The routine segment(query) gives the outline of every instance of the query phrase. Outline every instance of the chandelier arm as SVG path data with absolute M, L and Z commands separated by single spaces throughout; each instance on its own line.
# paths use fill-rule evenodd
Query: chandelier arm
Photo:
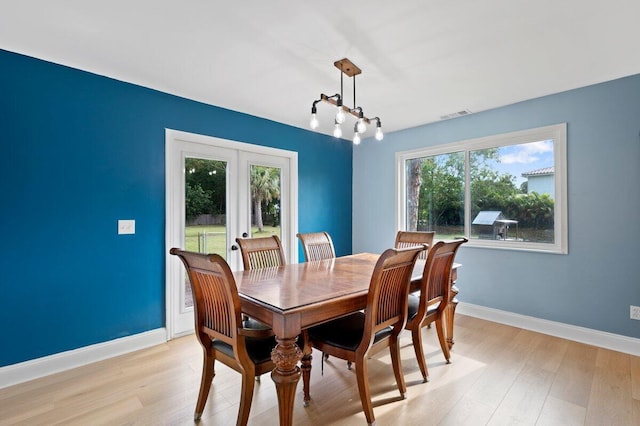
M 356 105 L 357 105 L 356 98 L 356 82 L 355 75 L 352 77 L 353 81 L 353 104 Z M 361 108 L 360 109 L 361 111 Z
M 357 107 L 352 109 L 345 105 L 342 105 L 342 107 L 345 112 L 350 114 L 359 119 L 362 112 L 362 107 Z M 337 101 L 333 99 L 336 95 L 332 96 L 328 96 L 321 93 L 321 98 L 318 102 L 323 101 L 335 106 L 337 106 Z M 369 125 L 373 119 L 369 119 L 369 118 L 363 115 L 363 120 Z
M 322 99 L 315 100 L 312 104 L 312 114 L 315 114 L 317 110 L 317 109 L 316 105 L 323 100 L 322 97 L 325 95 L 321 95 L 321 98 Z
M 343 78 L 344 72 L 342 68 L 342 64 L 341 62 L 340 75 L 340 93 L 342 99 L 343 97 Z

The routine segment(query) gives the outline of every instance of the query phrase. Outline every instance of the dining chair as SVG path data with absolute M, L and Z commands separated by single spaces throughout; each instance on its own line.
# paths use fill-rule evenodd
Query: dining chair
M 302 245 L 306 262 L 335 258 L 335 251 L 332 240 L 329 234 L 323 231 L 324 232 L 308 233 L 298 233 L 296 234 Z M 322 353 L 322 359 L 324 360 L 328 359 L 330 355 Z M 351 369 L 351 363 L 347 362 L 348 369 Z
M 375 420 L 369 386 L 367 370 L 367 358 L 384 348 L 389 347 L 396 382 L 402 398 L 405 398 L 406 388 L 402 370 L 398 337 L 406 322 L 408 295 L 411 276 L 417 257 L 424 246 L 401 249 L 388 249 L 379 258 L 374 268 L 370 282 L 365 310 L 348 315 L 308 329 L 303 335 L 307 344 L 325 353 L 354 363 L 361 402 L 368 424 L 374 424 Z M 307 376 L 303 375 L 305 381 L 309 380 Z M 304 384 L 308 390 L 308 382 Z
M 335 251 L 332 240 L 329 234 L 323 231 L 324 232 L 308 233 L 300 233 L 296 234 L 302 245 L 306 262 L 335 258 Z M 322 353 L 322 357 L 323 361 L 329 359 L 329 354 Z M 351 370 L 351 362 L 347 360 L 347 368 Z
M 395 245 L 393 245 L 397 248 L 410 247 L 417 244 L 427 244 L 427 249 L 421 252 L 418 259 L 426 260 L 429 249 L 433 244 L 435 233 L 434 231 L 398 231 L 396 236 Z M 414 292 L 419 294 L 419 289 Z M 429 323 L 428 328 L 431 327 Z
M 448 242 L 440 241 L 432 246 L 428 253 L 420 285 L 420 292 L 408 295 L 408 318 L 405 328 L 411 331 L 414 350 L 424 383 L 428 381 L 428 372 L 423 350 L 422 329 L 435 321 L 438 338 L 442 351 L 447 363 L 450 363 L 450 351 L 446 340 L 445 329 L 446 309 L 450 296 L 452 267 L 458 248 L 469 240 L 463 238 Z
M 271 352 L 276 343 L 273 331 L 269 329 L 259 329 L 245 328 L 242 321 L 240 300 L 235 280 L 227 262 L 217 254 L 204 254 L 185 251 L 173 247 L 169 252 L 182 260 L 187 272 L 194 297 L 195 334 L 203 349 L 203 366 L 199 393 L 194 414 L 194 420 L 199 420 L 204 409 L 215 373 L 214 365 L 217 360 L 242 374 L 242 383 L 237 425 L 247 425 L 256 378 L 265 373 L 273 370 L 275 366 L 271 358 Z
M 435 232 L 431 231 L 398 231 L 396 236 L 395 245 L 396 248 L 402 248 L 425 244 L 428 246 L 427 250 L 421 252 L 419 258 L 422 259 L 426 259 L 428 253 L 428 249 L 432 246 L 435 234 Z
M 318 232 L 314 233 L 300 233 L 296 234 L 302 245 L 306 262 L 334 258 L 336 257 L 332 240 L 330 236 L 327 232 Z
M 235 238 L 241 251 L 244 270 L 250 270 L 285 265 L 286 261 L 285 254 L 280 239 L 277 235 L 272 235 L 267 237 L 249 238 Z
M 244 270 L 253 270 L 279 266 L 287 264 L 283 248 L 280 240 L 277 235 L 270 235 L 272 236 L 253 238 L 235 238 L 241 252 Z M 257 320 L 242 313 L 242 319 L 247 327 L 255 329 L 269 328 L 268 326 Z M 255 380 L 260 381 L 259 375 Z

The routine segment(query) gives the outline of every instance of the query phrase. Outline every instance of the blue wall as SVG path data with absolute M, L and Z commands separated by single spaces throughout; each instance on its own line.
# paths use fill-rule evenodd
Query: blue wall
M 501 108 L 386 135 L 382 144 L 367 140 L 354 150 L 353 251 L 381 251 L 393 244 L 396 230 L 395 201 L 395 152 L 567 122 L 567 138 L 569 255 L 560 255 L 462 247 L 457 258 L 464 265 L 459 274 L 460 300 L 468 303 L 636 338 L 640 338 L 640 322 L 629 319 L 629 305 L 640 306 L 640 213 L 640 74 L 630 77 L 519 103 Z
M 299 152 L 299 232 L 326 230 L 332 235 L 338 254 L 351 253 L 352 144 L 322 135 L 50 63 L 0 50 L 0 224 L 2 247 L 0 254 L 0 323 L 2 327 L 0 367 L 165 326 L 164 234 L 165 218 L 164 192 L 165 128 L 169 128 Z M 117 219 L 136 218 L 136 236 L 117 236 Z

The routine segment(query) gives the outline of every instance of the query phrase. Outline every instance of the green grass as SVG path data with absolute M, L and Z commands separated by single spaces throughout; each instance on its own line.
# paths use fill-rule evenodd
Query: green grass
M 217 253 L 226 259 L 226 248 L 235 242 L 235 240 L 231 242 L 227 243 L 226 238 L 226 227 L 223 225 L 200 225 L 196 226 L 188 226 L 185 230 L 185 250 L 190 251 L 208 253 Z M 265 226 L 262 233 L 258 233 L 257 227 L 252 227 L 252 237 L 258 237 L 267 236 L 275 234 L 280 235 L 280 227 Z M 206 239 L 206 246 L 205 248 L 203 237 L 199 235 L 207 232 Z

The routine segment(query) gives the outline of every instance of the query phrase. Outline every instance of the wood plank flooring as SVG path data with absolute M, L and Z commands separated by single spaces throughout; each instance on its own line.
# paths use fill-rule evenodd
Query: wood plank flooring
M 408 332 L 402 335 L 402 360 L 408 387 L 407 399 L 399 400 L 388 353 L 384 351 L 369 360 L 369 373 L 377 425 L 640 425 L 640 358 L 458 314 L 456 320 L 456 333 L 451 365 L 445 364 L 434 329 L 425 329 L 425 350 L 430 376 L 429 383 L 422 383 Z M 194 336 L 187 336 L 158 346 L 0 390 L 0 425 L 191 425 L 201 372 L 201 350 Z M 361 409 L 354 371 L 347 370 L 345 362 L 337 359 L 328 359 L 321 374 L 319 353 L 314 353 L 311 387 L 311 406 L 303 408 L 300 383 L 294 415 L 295 425 L 365 425 L 366 421 Z M 210 395 L 200 425 L 235 425 L 240 392 L 240 375 L 218 363 Z M 278 425 L 278 410 L 274 384 L 266 374 L 256 386 L 249 425 Z

